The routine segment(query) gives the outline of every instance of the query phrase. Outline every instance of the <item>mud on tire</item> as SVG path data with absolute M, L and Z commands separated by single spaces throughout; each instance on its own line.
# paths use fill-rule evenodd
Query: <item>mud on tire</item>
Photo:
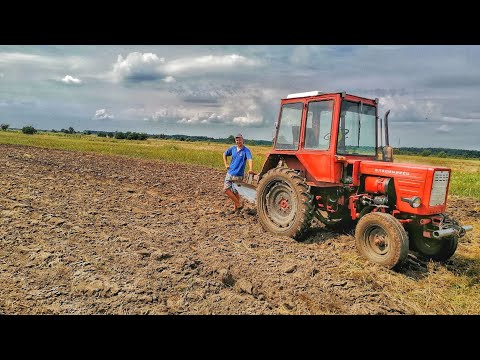
M 310 193 L 310 187 L 305 183 L 305 179 L 299 176 L 296 171 L 286 168 L 278 168 L 270 169 L 261 179 L 257 189 L 257 209 L 259 221 L 265 230 L 278 235 L 291 237 L 297 240 L 302 240 L 312 221 L 314 212 L 313 197 Z
M 378 212 L 373 212 L 365 215 L 359 220 L 355 230 L 356 246 L 361 255 L 362 255 L 370 261 L 386 267 L 390 269 L 398 269 L 407 258 L 409 247 L 409 240 L 407 232 L 399 221 L 390 214 Z

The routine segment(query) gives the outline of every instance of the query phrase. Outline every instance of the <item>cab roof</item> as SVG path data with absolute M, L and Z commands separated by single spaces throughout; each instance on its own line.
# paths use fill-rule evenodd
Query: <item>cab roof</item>
M 322 95 L 329 94 L 341 94 L 343 98 L 347 95 L 365 99 L 371 101 L 373 101 L 378 104 L 378 98 L 373 99 L 367 98 L 360 96 L 351 94 L 347 94 L 345 91 L 341 92 L 331 92 L 329 93 L 317 90 L 313 91 L 297 93 L 294 93 L 288 94 L 286 98 L 284 99 L 303 98 Z

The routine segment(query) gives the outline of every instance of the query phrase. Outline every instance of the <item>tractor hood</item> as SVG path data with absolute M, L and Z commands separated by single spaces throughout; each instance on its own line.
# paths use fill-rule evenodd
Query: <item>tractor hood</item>
M 450 180 L 450 169 L 445 167 L 404 163 L 398 163 L 374 161 L 361 161 L 359 169 L 359 175 L 362 176 L 368 175 L 393 179 L 397 197 L 396 201 L 397 209 L 406 212 L 426 215 L 430 214 L 441 213 L 445 211 L 448 188 Z M 410 198 L 419 196 L 423 202 L 419 208 L 413 208 L 401 198 Z

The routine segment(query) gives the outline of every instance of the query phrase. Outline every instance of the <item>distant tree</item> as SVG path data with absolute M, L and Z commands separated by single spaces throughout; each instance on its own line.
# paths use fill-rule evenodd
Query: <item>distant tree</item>
M 107 132 L 107 136 L 110 138 L 112 138 L 116 135 L 112 132 Z
M 71 134 L 75 134 L 76 133 L 73 127 L 69 127 L 68 129 L 68 133 Z
M 3 131 L 6 131 L 9 127 L 11 125 L 2 123 L 0 126 Z
M 233 143 L 235 142 L 235 138 L 234 135 L 230 135 L 227 139 L 228 144 L 229 143 Z
M 107 133 L 102 131 L 101 131 L 97 133 L 97 136 L 100 137 L 106 137 L 107 135 Z
M 114 137 L 117 139 L 124 139 L 126 138 L 126 134 L 122 132 L 115 132 Z
M 27 134 L 33 134 L 37 133 L 37 130 L 32 126 L 24 126 L 22 129 L 22 133 Z
M 89 130 L 84 130 L 83 134 L 84 133 L 86 135 L 90 135 L 93 133 Z
M 423 157 L 427 157 L 431 155 L 431 151 L 427 149 L 426 149 L 422 151 L 420 155 Z
M 436 155 L 441 158 L 446 158 L 447 156 L 446 152 L 445 151 L 441 151 Z
M 138 134 L 135 132 L 127 132 L 126 134 L 126 138 L 129 140 L 137 140 L 138 138 Z

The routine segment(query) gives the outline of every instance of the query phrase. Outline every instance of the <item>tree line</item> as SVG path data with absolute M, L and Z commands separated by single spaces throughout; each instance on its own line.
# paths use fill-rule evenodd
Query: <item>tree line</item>
M 136 140 L 156 139 L 175 140 L 193 142 L 199 141 L 208 142 L 234 144 L 235 140 L 234 134 L 225 138 L 215 138 L 204 136 L 194 136 L 178 134 L 173 135 L 161 134 L 152 134 L 132 132 L 121 132 L 117 131 L 111 132 L 91 130 L 85 130 L 81 132 L 76 132 L 72 126 L 66 129 L 57 130 L 53 129 L 49 132 L 56 133 L 94 135 L 100 137 L 106 137 L 119 139 Z M 474 150 L 455 149 L 443 148 L 428 148 L 408 147 L 394 148 L 394 154 L 405 155 L 413 155 L 425 157 L 455 158 L 480 159 L 480 151 Z M 272 146 L 272 141 L 262 140 L 252 140 L 246 139 L 244 144 L 255 146 L 255 145 Z M 32 126 L 25 126 L 21 129 L 24 134 L 34 134 L 39 131 Z M 11 125 L 3 123 L 0 126 L 1 131 L 7 131 Z
M 424 157 L 434 157 L 447 158 L 445 157 L 454 158 L 480 158 L 480 151 L 474 150 L 453 149 L 443 148 L 428 148 L 406 147 L 399 148 L 395 148 L 394 151 L 395 154 L 404 155 L 418 155 Z
M 72 126 L 67 129 L 56 130 L 54 129 L 50 130 L 51 133 L 79 134 L 90 135 L 96 135 L 99 137 L 106 137 L 118 139 L 137 140 L 145 140 L 149 138 L 154 139 L 167 139 L 192 142 L 201 141 L 219 143 L 235 144 L 235 139 L 234 135 L 231 135 L 226 138 L 215 138 L 204 136 L 194 136 L 178 134 L 171 135 L 163 134 L 152 134 L 132 132 L 129 131 L 125 132 L 116 131 L 112 132 L 92 130 L 76 131 Z M 273 141 L 259 140 L 252 140 L 246 139 L 244 144 L 251 145 L 262 145 L 271 146 Z M 25 134 L 34 134 L 40 131 L 31 126 L 25 126 L 20 130 Z M 10 126 L 9 124 L 0 124 L 0 130 L 7 131 Z M 47 130 L 39 130 L 43 132 L 47 132 Z

